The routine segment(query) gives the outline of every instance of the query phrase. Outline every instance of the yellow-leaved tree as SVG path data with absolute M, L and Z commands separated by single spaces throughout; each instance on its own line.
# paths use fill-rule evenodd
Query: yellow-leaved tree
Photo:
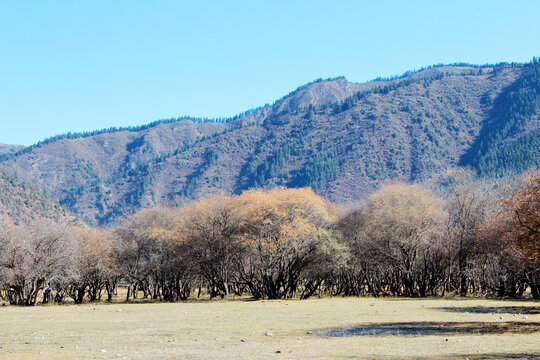
M 337 219 L 337 212 L 331 205 L 308 188 L 295 189 L 277 188 L 269 191 L 252 190 L 245 192 L 236 200 L 238 204 L 240 236 L 245 249 L 239 276 L 241 281 L 246 284 L 255 298 L 286 298 L 294 294 L 298 287 L 302 275 L 316 259 L 322 259 L 323 251 L 327 251 L 330 242 L 335 241 L 329 226 Z

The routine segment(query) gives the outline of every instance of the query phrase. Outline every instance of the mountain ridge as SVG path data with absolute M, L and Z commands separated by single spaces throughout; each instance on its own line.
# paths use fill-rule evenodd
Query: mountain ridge
M 175 206 L 213 192 L 236 192 L 255 187 L 292 186 L 310 186 L 333 202 L 357 201 L 367 196 L 384 180 L 420 181 L 443 169 L 459 165 L 470 166 L 460 159 L 478 139 L 483 124 L 493 119 L 492 106 L 506 89 L 520 79 L 524 70 L 539 66 L 534 61 L 530 64 L 506 64 L 491 66 L 435 66 L 388 79 L 376 79 L 372 82 L 357 84 L 348 82 L 344 77 L 315 81 L 302 86 L 275 102 L 223 121 L 193 121 L 183 118 L 155 122 L 134 131 L 116 129 L 82 137 L 59 136 L 51 141 L 3 158 L 0 165 L 9 169 L 90 223 L 106 225 L 115 223 L 142 207 L 157 206 Z M 523 136 L 535 135 L 538 130 L 537 114 L 533 114 L 524 121 Z
M 268 104 L 246 110 L 230 117 L 211 118 L 186 115 L 175 118 L 154 120 L 146 124 L 103 128 L 80 132 L 70 132 L 51 136 L 37 142 L 28 146 L 7 144 L 0 143 L 0 162 L 8 160 L 2 156 L 2 146 L 17 148 L 17 150 L 32 149 L 41 145 L 64 139 L 75 139 L 93 136 L 111 132 L 120 132 L 125 131 L 132 132 L 136 132 L 163 124 L 175 123 L 184 120 L 192 121 L 196 123 L 217 122 L 229 122 L 249 115 L 269 107 L 274 107 L 284 100 L 312 85 L 325 82 L 330 82 L 342 80 L 353 86 L 373 88 L 381 85 L 385 82 L 400 80 L 406 77 L 417 77 L 435 71 L 439 68 L 468 68 L 475 69 L 511 66 L 518 66 L 523 64 L 517 63 L 513 63 L 502 62 L 495 64 L 489 64 L 479 65 L 467 63 L 435 64 L 415 70 L 410 70 L 400 75 L 394 75 L 387 77 L 378 77 L 368 81 L 357 83 L 348 81 L 345 76 L 339 76 L 332 78 L 320 78 L 300 86 L 286 95 L 275 101 L 272 105 Z M 334 101 L 343 100 L 343 96 Z M 351 92 L 348 96 L 354 95 Z
M 0 156 L 4 155 L 5 154 L 14 154 L 21 150 L 25 148 L 25 146 L 21 145 L 16 145 L 0 143 Z

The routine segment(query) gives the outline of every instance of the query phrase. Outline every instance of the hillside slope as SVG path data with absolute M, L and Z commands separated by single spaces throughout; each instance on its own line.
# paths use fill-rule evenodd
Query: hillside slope
M 140 208 L 157 205 L 172 206 L 212 193 L 223 191 L 238 193 L 251 187 L 310 186 L 330 200 L 341 203 L 364 199 L 382 182 L 389 180 L 418 181 L 455 165 L 470 166 L 487 175 L 497 173 L 495 161 L 478 159 L 503 148 L 502 144 L 512 144 L 517 150 L 508 152 L 517 164 L 508 166 L 507 171 L 518 171 L 535 164 L 535 147 L 538 142 L 539 110 L 537 105 L 538 62 L 523 65 L 475 66 L 437 66 L 396 78 L 355 85 L 344 78 L 317 81 L 299 88 L 275 103 L 224 122 L 196 122 L 185 119 L 167 121 L 138 129 L 102 132 L 91 136 L 59 137 L 3 158 L 1 164 L 41 190 L 92 224 L 115 223 Z M 510 105 L 521 116 L 519 122 L 504 114 Z M 524 97 L 528 99 L 525 111 L 518 106 Z
M 24 147 L 25 146 L 17 145 L 12 145 L 1 143 L 0 144 L 0 155 L 7 154 L 12 154 L 23 149 Z
M 61 223 L 73 223 L 77 220 L 72 215 L 59 205 L 37 191 L 32 187 L 9 174 L 4 170 L 0 169 L 0 219 L 16 225 L 29 224 L 36 220 L 43 218 L 52 219 Z

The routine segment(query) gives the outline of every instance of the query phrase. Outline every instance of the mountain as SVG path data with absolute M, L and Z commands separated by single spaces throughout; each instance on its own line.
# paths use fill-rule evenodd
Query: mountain
M 12 145 L 1 143 L 0 144 L 0 155 L 8 154 L 12 154 L 17 152 L 23 149 L 24 147 L 25 146 L 17 145 Z
M 488 119 L 482 124 L 481 131 L 475 142 L 461 159 L 461 165 L 469 165 L 475 169 L 482 175 L 503 175 L 508 172 L 523 171 L 533 166 L 538 166 L 540 158 L 540 118 L 539 114 L 540 108 L 540 65 L 535 58 L 532 64 L 523 67 L 519 78 L 509 86 L 504 89 L 497 97 L 493 98 L 493 94 L 486 94 L 484 100 L 490 107 Z
M 47 218 L 63 223 L 73 223 L 77 221 L 68 211 L 52 201 L 31 186 L 21 181 L 14 176 L 9 174 L 4 170 L 0 169 L 0 219 L 17 225 L 28 224 L 40 218 Z
M 216 121 L 184 118 L 158 121 L 142 127 L 107 129 L 90 133 L 57 136 L 11 154 L 0 156 L 0 165 L 15 173 L 89 223 L 103 225 L 115 223 L 141 208 L 158 205 L 174 206 L 204 195 L 223 191 L 237 193 L 252 187 L 309 186 L 331 201 L 345 203 L 365 198 L 382 182 L 387 180 L 420 181 L 450 167 L 468 166 L 487 176 L 519 171 L 535 165 L 540 157 L 539 65 L 535 58 L 532 63 L 479 66 L 463 64 L 432 67 L 397 77 L 360 84 L 351 83 L 343 77 L 316 81 L 301 87 L 271 105 L 249 111 L 233 118 Z

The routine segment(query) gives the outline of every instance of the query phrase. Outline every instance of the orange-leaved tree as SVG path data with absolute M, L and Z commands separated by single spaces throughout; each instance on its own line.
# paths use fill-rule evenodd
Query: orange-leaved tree
M 526 174 L 524 183 L 515 190 L 508 199 L 502 201 L 506 212 L 506 217 L 508 224 L 506 235 L 507 242 L 517 260 L 525 263 L 527 268 L 526 275 L 528 281 L 533 295 L 536 299 L 540 297 L 540 171 L 536 170 Z

